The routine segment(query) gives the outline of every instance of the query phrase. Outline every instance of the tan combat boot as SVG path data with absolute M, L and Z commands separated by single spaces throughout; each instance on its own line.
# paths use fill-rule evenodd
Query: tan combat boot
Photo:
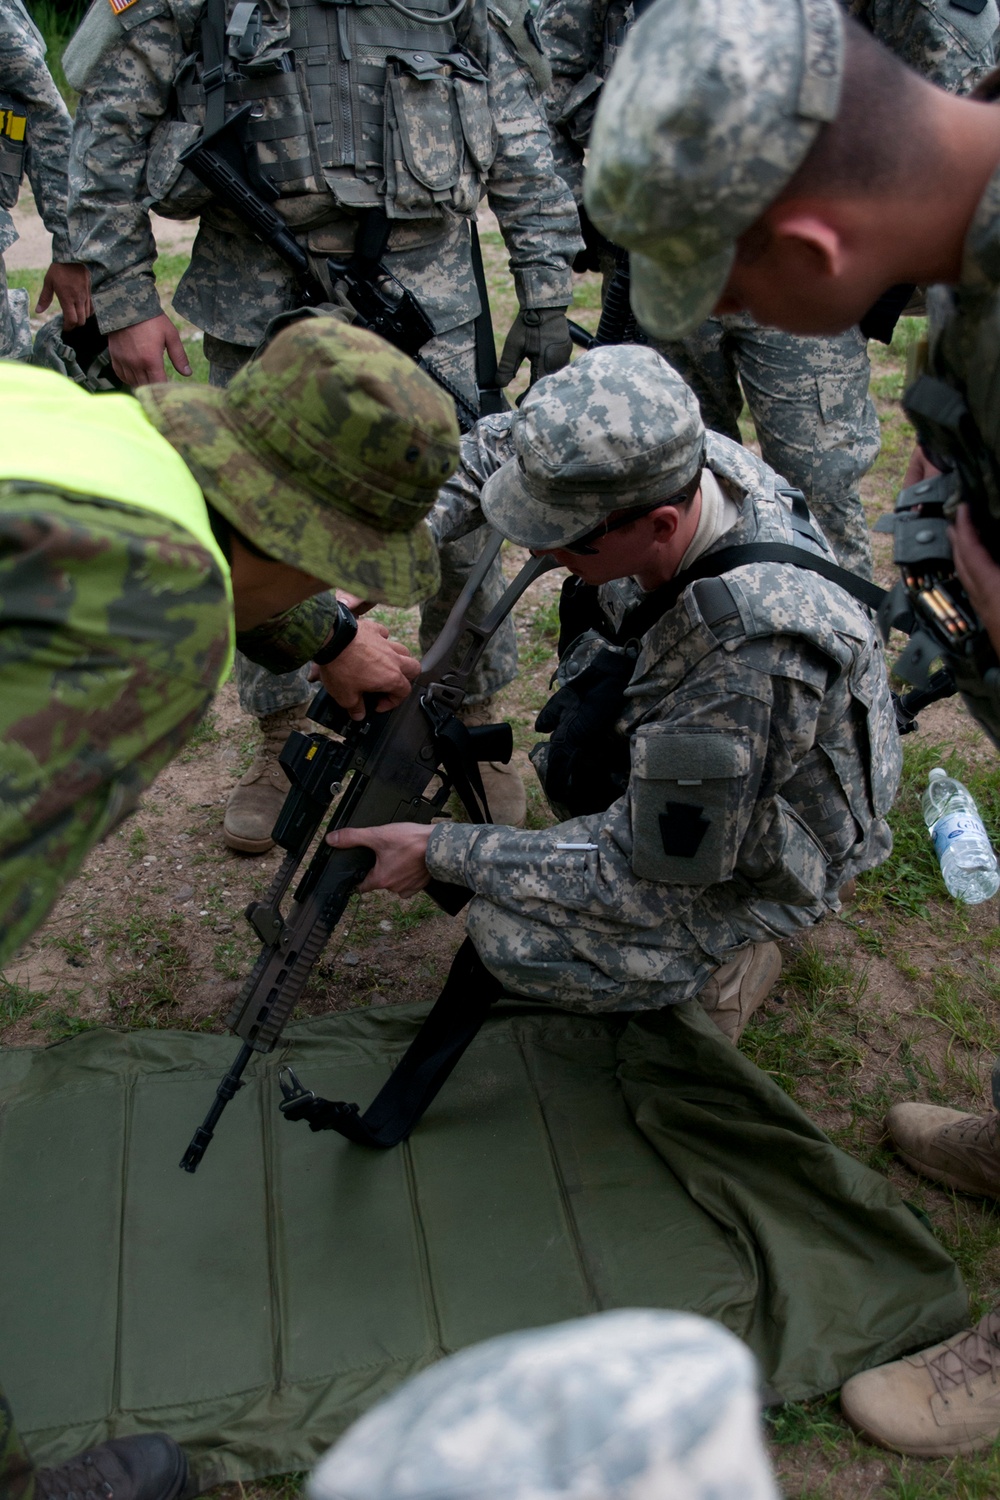
M 523 828 L 526 816 L 526 793 L 520 773 L 514 765 L 491 761 L 480 762 L 480 770 L 492 819 L 496 824 Z M 491 697 L 476 705 L 460 709 L 458 716 L 469 728 L 497 722 Z
M 870 1440 L 893 1451 L 923 1457 L 958 1455 L 991 1445 L 1000 1434 L 1000 1311 L 993 1311 L 976 1326 L 919 1353 L 854 1376 L 842 1387 L 841 1406 L 848 1421 Z
M 767 996 L 780 976 L 782 966 L 781 953 L 774 942 L 751 945 L 713 973 L 696 997 L 717 1027 L 734 1044 L 738 1042 L 750 1018 Z
M 923 1103 L 904 1103 L 893 1106 L 886 1118 L 886 1129 L 899 1155 L 913 1170 L 953 1189 L 975 1195 L 1000 1198 L 1000 1116 L 995 1111 L 985 1115 L 976 1115 Z
M 265 853 L 273 847 L 272 830 L 289 788 L 289 782 L 278 762 L 278 757 L 291 731 L 314 732 L 318 727 L 304 716 L 309 701 L 266 715 L 259 720 L 263 740 L 251 766 L 234 788 L 228 800 L 223 827 L 224 842 L 229 848 L 251 855 Z

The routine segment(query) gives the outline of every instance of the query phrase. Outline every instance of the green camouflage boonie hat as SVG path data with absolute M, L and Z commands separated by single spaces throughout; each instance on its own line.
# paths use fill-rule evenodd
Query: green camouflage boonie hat
M 823 123 L 837 117 L 843 65 L 843 21 L 837 0 L 659 0 L 633 29 L 605 87 L 595 121 L 585 182 L 585 201 L 593 222 L 615 243 L 631 250 L 631 304 L 641 324 L 659 337 L 678 337 L 704 321 L 720 297 L 733 264 L 735 241 L 777 197 L 806 156 Z
M 225 389 L 169 383 L 143 387 L 137 394 L 150 420 L 182 456 L 210 504 L 263 552 L 362 598 L 408 605 L 433 595 L 440 580 L 436 550 L 424 518 L 457 463 L 458 429 L 452 401 L 406 356 L 375 335 L 332 318 L 312 318 L 285 329 Z
M 505 537 L 524 547 L 544 550 L 564 546 L 585 535 L 614 511 L 642 507 L 677 494 L 695 477 L 703 461 L 705 431 L 696 398 L 677 373 L 650 347 L 619 345 L 593 349 L 562 370 L 538 381 L 528 392 L 511 425 L 515 455 L 487 480 L 480 500 L 487 519 Z

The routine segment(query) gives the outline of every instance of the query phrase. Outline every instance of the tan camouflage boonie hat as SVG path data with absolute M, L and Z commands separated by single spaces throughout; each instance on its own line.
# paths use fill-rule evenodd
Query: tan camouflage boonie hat
M 440 579 L 436 550 L 424 518 L 457 464 L 458 428 L 452 401 L 407 357 L 374 334 L 330 318 L 310 318 L 283 330 L 225 389 L 172 383 L 143 387 L 137 394 L 150 420 L 182 456 L 210 504 L 263 552 L 362 598 L 408 605 L 433 595 Z
M 673 368 L 650 347 L 617 344 L 592 350 L 558 372 L 538 381 L 528 392 L 513 419 L 512 433 L 515 455 L 487 480 L 480 499 L 488 521 L 507 538 L 527 548 L 546 550 L 564 546 L 587 534 L 614 511 L 640 507 L 677 495 L 702 467 L 705 431 L 696 398 Z
M 823 123 L 836 118 L 843 67 L 843 20 L 837 0 L 659 0 L 633 29 L 603 91 L 594 126 L 585 181 L 585 203 L 594 222 L 615 243 L 631 250 L 631 301 L 640 323 L 658 337 L 678 337 L 704 321 L 720 297 L 732 266 L 736 240 L 776 198 L 806 156 Z

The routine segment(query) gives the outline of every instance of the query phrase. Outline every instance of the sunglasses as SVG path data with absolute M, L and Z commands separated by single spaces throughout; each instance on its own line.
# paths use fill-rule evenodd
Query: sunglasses
M 573 542 L 564 544 L 562 550 L 580 556 L 595 555 L 597 550 L 595 544 L 612 532 L 625 527 L 666 505 L 688 503 L 699 490 L 701 479 L 701 464 L 693 477 L 682 490 L 674 494 L 657 500 L 645 506 L 629 510 L 616 517 L 609 518 Z

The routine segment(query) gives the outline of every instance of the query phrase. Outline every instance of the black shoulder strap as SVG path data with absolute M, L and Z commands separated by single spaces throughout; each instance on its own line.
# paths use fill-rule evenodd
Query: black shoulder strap
M 223 127 L 225 120 L 225 47 L 226 13 L 225 0 L 207 0 L 201 28 L 202 59 L 203 63 L 202 83 L 205 95 L 205 116 L 204 137 L 210 137 Z
M 493 1004 L 503 994 L 503 986 L 482 963 L 470 939 L 466 937 L 456 955 L 443 990 L 407 1050 L 370 1106 L 362 1115 L 356 1103 L 326 1100 L 305 1089 L 289 1066 L 280 1070 L 279 1079 L 284 1099 L 279 1109 L 290 1120 L 306 1119 L 313 1131 L 334 1130 L 358 1144 L 389 1149 L 408 1137 L 483 1024 Z
M 612 639 L 617 646 L 640 638 L 667 612 L 674 606 L 686 588 L 700 579 L 718 577 L 736 568 L 749 564 L 770 562 L 791 565 L 817 574 L 836 584 L 862 603 L 876 611 L 886 597 L 886 591 L 873 583 L 804 548 L 782 543 L 750 543 L 733 545 L 705 555 L 691 566 L 652 592 L 628 613 Z
M 479 412 L 482 417 L 508 410 L 507 399 L 498 384 L 498 369 L 488 290 L 477 227 L 474 219 L 470 224 L 470 250 L 474 278 L 480 303 L 480 310 L 474 322 L 476 375 L 479 398 Z

